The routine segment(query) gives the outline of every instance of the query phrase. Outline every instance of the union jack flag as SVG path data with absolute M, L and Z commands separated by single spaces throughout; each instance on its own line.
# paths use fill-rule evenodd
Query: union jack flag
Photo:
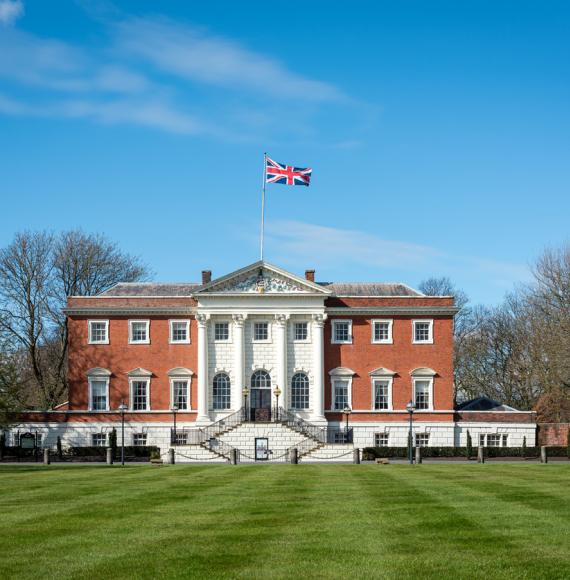
M 266 157 L 266 183 L 276 183 L 290 185 L 300 185 L 309 186 L 311 177 L 312 169 L 310 168 L 301 168 L 287 165 L 274 161 L 268 157 Z

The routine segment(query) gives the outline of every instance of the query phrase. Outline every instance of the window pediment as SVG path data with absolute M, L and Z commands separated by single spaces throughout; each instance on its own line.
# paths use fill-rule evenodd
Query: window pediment
M 95 368 L 89 369 L 87 372 L 87 376 L 90 377 L 110 377 L 112 374 L 110 370 L 103 368 L 97 367 Z
M 353 376 L 357 373 L 351 369 L 347 367 L 337 367 L 328 372 L 330 376 L 351 377 Z
M 430 368 L 426 367 L 420 367 L 411 371 L 411 376 L 416 377 L 433 377 L 437 375 L 436 371 Z
M 128 372 L 127 375 L 131 377 L 150 377 L 154 374 L 152 372 L 148 370 L 141 367 L 138 367 Z
M 380 367 L 378 368 L 373 370 L 368 373 L 372 377 L 392 377 L 396 375 L 397 374 L 396 372 L 391 370 L 384 367 Z
M 190 377 L 194 374 L 192 370 L 188 368 L 182 367 L 171 368 L 167 373 L 167 375 L 171 377 Z

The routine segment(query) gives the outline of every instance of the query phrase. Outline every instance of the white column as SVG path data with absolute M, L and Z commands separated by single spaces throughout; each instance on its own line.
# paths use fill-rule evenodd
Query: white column
M 287 408 L 287 339 L 287 322 L 288 316 L 281 314 L 275 315 L 276 329 L 276 375 L 277 385 L 282 392 L 279 399 L 279 405 L 285 409 Z M 274 404 L 276 402 L 274 396 Z
M 243 404 L 243 397 L 242 393 L 244 386 L 244 324 L 246 316 L 239 314 L 233 316 L 233 336 L 234 358 L 234 379 L 231 394 L 231 404 L 234 411 L 239 410 Z
M 325 386 L 324 375 L 324 327 L 326 315 L 317 314 L 313 315 L 312 326 L 312 336 L 313 354 L 312 358 L 313 376 L 313 410 L 311 418 L 311 422 L 325 422 L 324 409 L 324 390 Z
M 211 420 L 208 414 L 208 398 L 207 394 L 208 378 L 208 345 L 207 326 L 208 316 L 203 314 L 197 314 L 196 318 L 198 325 L 198 413 L 196 423 L 209 424 Z

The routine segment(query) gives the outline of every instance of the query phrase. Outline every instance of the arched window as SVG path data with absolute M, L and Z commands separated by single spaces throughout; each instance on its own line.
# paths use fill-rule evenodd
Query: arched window
M 300 372 L 295 374 L 292 378 L 291 387 L 291 408 L 299 410 L 307 409 L 309 406 L 309 377 L 304 373 Z
M 271 388 L 271 379 L 270 374 L 263 370 L 258 370 L 253 373 L 251 380 L 251 388 Z
M 231 385 L 229 376 L 225 373 L 218 373 L 213 380 L 213 408 L 216 410 L 223 410 L 230 409 L 231 405 Z

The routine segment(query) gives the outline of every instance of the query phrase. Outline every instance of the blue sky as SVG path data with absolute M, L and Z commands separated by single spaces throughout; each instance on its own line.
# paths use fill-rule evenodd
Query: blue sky
M 569 3 L 549 1 L 302 1 L 274 2 L 90 1 L 0 0 L 0 194 L 2 219 L 0 245 L 8 244 L 18 230 L 79 228 L 105 233 L 127 250 L 143 257 L 161 281 L 195 281 L 206 267 L 217 276 L 257 260 L 263 151 L 281 162 L 314 168 L 311 187 L 268 186 L 266 259 L 297 273 L 314 266 L 319 280 L 356 281 L 403 281 L 413 286 L 430 275 L 448 275 L 477 302 L 496 303 L 514 285 L 529 279 L 528 266 L 544 247 L 569 241 L 570 76 Z

